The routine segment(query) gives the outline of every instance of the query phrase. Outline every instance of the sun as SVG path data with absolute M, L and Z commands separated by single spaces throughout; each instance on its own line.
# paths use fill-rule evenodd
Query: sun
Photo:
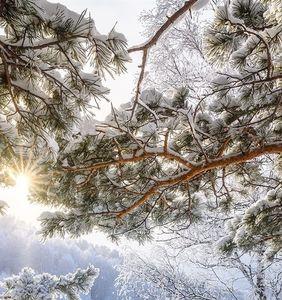
M 31 200 L 33 192 L 39 189 L 42 182 L 39 178 L 40 178 L 40 174 L 36 173 L 32 173 L 30 169 L 26 169 L 24 170 L 18 171 L 13 170 L 12 176 L 13 184 L 10 188 L 7 189 L 5 194 L 9 208 L 9 214 L 12 215 L 18 219 L 35 225 L 39 216 L 43 212 L 43 207 L 42 205 Z
M 11 181 L 11 186 L 13 186 L 14 192 L 17 194 L 18 198 L 26 198 L 31 194 L 39 190 L 46 180 L 46 176 L 42 173 L 42 169 L 40 166 L 40 162 L 29 153 L 24 152 L 20 153 L 18 157 L 14 159 L 11 165 L 7 167 L 7 174 Z
M 40 166 L 40 162 L 31 156 L 27 156 L 21 155 L 17 161 L 16 158 L 13 162 L 6 170 L 9 186 L 7 186 L 5 197 L 6 197 L 9 208 L 11 214 L 22 220 L 31 222 L 35 222 L 43 209 L 42 205 L 34 200 L 38 194 L 45 191 L 44 184 L 48 181 L 47 176 L 43 171 L 43 170 Z M 4 194 L 0 189 L 0 193 Z
M 30 185 L 31 185 L 31 179 L 29 175 L 27 174 L 22 173 L 15 175 L 15 181 L 14 192 L 19 196 L 25 199 L 28 197 Z

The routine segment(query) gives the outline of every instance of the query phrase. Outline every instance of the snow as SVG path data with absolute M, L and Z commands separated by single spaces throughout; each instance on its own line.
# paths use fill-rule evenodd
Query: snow
M 216 242 L 216 248 L 220 251 L 227 245 L 231 242 L 232 242 L 232 238 L 230 236 L 226 236 L 220 239 Z
M 242 20 L 238 18 L 234 17 L 232 9 L 233 8 L 229 6 L 228 9 L 227 14 L 228 12 L 228 19 L 229 19 L 231 23 L 235 24 L 239 24 L 244 25 L 244 24 L 243 20 Z M 234 1 L 233 2 L 234 4 Z
M 69 167 L 69 165 L 67 159 L 65 158 L 62 162 L 62 167 Z
M 0 131 L 1 131 L 8 135 L 12 136 L 16 136 L 16 130 L 14 126 L 8 122 L 8 121 L 5 115 L 4 115 L 0 113 Z
M 89 19 L 84 19 L 82 23 L 81 20 L 81 15 L 75 12 L 70 10 L 65 6 L 59 3 L 51 3 L 45 0 L 37 0 L 36 2 L 37 8 L 38 6 L 37 12 L 41 17 L 43 19 L 48 22 L 49 20 L 54 22 L 56 20 L 56 16 L 61 12 L 63 13 L 63 18 L 61 22 L 65 22 L 69 19 L 73 20 L 72 21 L 72 26 L 74 29 L 76 25 L 80 22 L 79 30 L 80 34 L 82 32 L 87 34 L 91 29 L 91 34 L 96 36 L 100 35 L 96 28 L 93 21 L 89 24 Z
M 132 62 L 132 58 L 130 57 L 128 53 L 122 50 L 116 50 L 115 53 L 116 56 L 120 59 L 127 62 Z
M 275 201 L 270 201 L 267 199 L 261 199 L 259 200 L 253 204 L 245 211 L 244 218 L 246 220 L 251 216 L 255 216 L 259 214 L 261 212 L 266 209 L 275 207 L 279 204 L 279 200 Z
M 57 155 L 59 151 L 59 146 L 55 139 L 55 135 L 53 134 L 46 134 L 45 132 L 44 137 L 44 138 L 47 143 L 49 148 L 56 157 L 57 157 Z
M 156 133 L 157 129 L 157 125 L 155 123 L 149 122 L 151 123 L 146 124 L 143 126 L 141 128 L 142 131 L 145 136 L 148 135 L 150 135 Z
M 119 40 L 124 42 L 127 43 L 127 40 L 124 34 L 118 32 L 113 29 L 113 31 L 112 29 L 108 35 L 108 40 Z
M 236 58 L 242 59 L 240 58 L 244 59 L 248 54 L 249 56 L 250 48 L 251 50 L 254 46 L 255 45 L 259 43 L 260 39 L 256 36 L 250 35 L 247 40 L 242 44 L 241 45 L 238 49 L 239 50 L 234 51 L 231 56 L 232 59 L 238 59 Z
M 207 5 L 208 5 L 210 0 L 197 0 L 197 1 L 194 5 L 193 3 L 192 10 L 199 10 L 206 6 Z
M 95 135 L 97 134 L 95 121 L 90 119 L 91 118 L 82 118 L 79 124 L 79 131 L 82 137 L 84 137 L 88 135 Z
M 45 211 L 44 213 L 43 211 L 38 219 L 40 221 L 46 219 L 52 219 L 54 216 L 54 214 L 48 211 Z
M 248 235 L 248 231 L 246 227 L 247 226 L 240 226 L 237 230 L 234 237 L 233 242 L 239 246 L 244 240 Z
M 49 300 L 61 299 L 61 294 L 67 295 L 69 299 L 80 299 L 79 293 L 88 293 L 99 273 L 99 270 L 90 265 L 87 269 L 83 270 L 79 269 L 74 273 L 59 277 L 45 273 L 37 275 L 31 268 L 25 268 L 17 275 L 4 279 L 2 285 L 4 289 L 4 298 L 16 300 L 28 299 Z
M 28 79 L 17 79 L 19 80 L 15 80 L 11 81 L 11 84 L 15 87 L 23 90 L 27 92 L 28 93 L 30 93 L 36 97 L 48 101 L 49 97 L 43 90 L 41 90 L 39 85 L 34 86 L 34 82 L 33 82 Z

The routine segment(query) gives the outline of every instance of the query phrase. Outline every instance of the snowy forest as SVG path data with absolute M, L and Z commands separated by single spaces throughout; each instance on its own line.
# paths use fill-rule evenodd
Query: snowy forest
M 25 300 L 176 300 L 184 299 L 211 300 L 282 300 L 282 57 L 281 53 L 282 7 L 279 0 L 113 0 L 106 1 L 42 0 L 0 0 L 0 291 L 0 299 Z

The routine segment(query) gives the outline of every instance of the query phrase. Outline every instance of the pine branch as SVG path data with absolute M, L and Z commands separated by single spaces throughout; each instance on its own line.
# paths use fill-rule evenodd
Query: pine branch
M 63 167 L 62 169 L 65 171 L 72 172 L 89 171 L 93 171 L 106 168 L 112 166 L 123 165 L 127 163 L 132 163 L 145 160 L 147 158 L 152 158 L 161 157 L 166 158 L 170 160 L 175 161 L 183 165 L 184 167 L 191 168 L 193 167 L 193 164 L 185 159 L 180 157 L 180 156 L 174 154 L 166 149 L 163 151 L 149 151 L 149 148 L 146 152 L 146 150 L 139 150 L 142 152 L 139 154 L 133 154 L 129 157 L 127 158 L 118 158 L 117 160 L 113 160 L 104 162 L 96 163 L 92 165 L 86 166 Z
M 282 143 L 277 143 L 273 144 L 266 145 L 260 148 L 253 149 L 246 153 L 238 153 L 219 158 L 209 162 L 193 168 L 188 172 L 174 178 L 159 181 L 145 193 L 143 197 L 129 207 L 117 213 L 117 217 L 122 218 L 137 208 L 141 206 L 149 200 L 152 196 L 156 194 L 159 189 L 163 187 L 176 185 L 182 182 L 191 180 L 197 176 L 206 172 L 212 170 L 219 168 L 224 168 L 231 165 L 240 164 L 266 154 L 278 154 L 282 153 Z

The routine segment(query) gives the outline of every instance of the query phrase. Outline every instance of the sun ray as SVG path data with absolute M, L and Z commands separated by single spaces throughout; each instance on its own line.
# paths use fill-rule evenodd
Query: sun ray
M 18 174 L 15 180 L 16 182 L 15 186 L 14 187 L 15 191 L 19 194 L 24 198 L 27 198 L 28 196 L 30 185 L 30 179 L 27 174 L 22 173 L 24 174 Z
M 17 155 L 13 160 L 5 172 L 8 176 L 9 180 L 10 192 L 9 203 L 8 204 L 11 208 L 14 214 L 18 217 L 27 220 L 31 219 L 36 220 L 39 215 L 42 208 L 41 204 L 36 204 L 35 201 L 36 195 L 40 194 L 46 190 L 46 185 L 48 177 L 44 171 L 42 160 L 36 159 L 33 154 L 34 152 L 29 149 L 31 151 L 22 150 L 18 151 Z

